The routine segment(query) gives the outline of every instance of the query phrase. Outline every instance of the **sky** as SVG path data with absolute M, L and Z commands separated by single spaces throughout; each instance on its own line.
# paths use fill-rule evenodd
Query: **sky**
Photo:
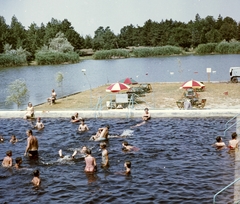
M 197 13 L 203 18 L 207 16 L 213 16 L 216 20 L 220 14 L 224 18 L 228 16 L 234 19 L 235 21 L 240 22 L 240 15 L 239 11 L 240 5 L 240 0 L 159 0 L 0 0 L 0 16 L 4 17 L 8 25 L 10 25 L 12 16 L 15 15 L 19 22 L 27 29 L 30 25 L 30 24 L 35 22 L 39 27 L 42 23 L 46 25 L 53 18 L 60 20 L 68 19 L 69 21 L 77 32 L 84 37 L 87 35 L 94 37 L 94 32 L 101 26 L 105 28 L 109 26 L 112 31 L 116 34 L 120 33 L 121 28 L 131 24 L 134 26 L 143 26 L 146 21 L 150 19 L 157 22 L 165 21 L 166 19 L 170 19 L 187 23 L 191 20 L 194 20 Z

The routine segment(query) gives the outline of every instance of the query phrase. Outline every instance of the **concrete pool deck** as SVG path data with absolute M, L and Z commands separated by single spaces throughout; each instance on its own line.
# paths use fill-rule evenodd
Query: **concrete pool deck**
M 69 118 L 76 112 L 78 112 L 80 117 L 85 118 L 137 118 L 141 117 L 144 112 L 143 110 L 129 109 L 111 109 L 107 110 L 78 110 L 56 111 L 35 111 L 35 117 L 40 117 L 53 118 L 58 117 Z M 171 118 L 184 117 L 233 117 L 240 113 L 240 109 L 196 109 L 190 110 L 168 109 L 161 109 L 159 110 L 149 110 L 150 114 L 151 114 L 152 118 L 156 118 L 169 117 Z M 0 111 L 0 118 L 23 118 L 26 111 Z

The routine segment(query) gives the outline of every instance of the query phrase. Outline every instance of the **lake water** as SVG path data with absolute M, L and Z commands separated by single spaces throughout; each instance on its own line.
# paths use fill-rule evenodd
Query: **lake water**
M 235 152 L 229 153 L 225 150 L 220 151 L 210 146 L 215 142 L 215 137 L 223 134 L 224 128 L 227 118 L 215 118 L 197 119 L 177 118 L 173 120 L 168 118 L 154 119 L 139 127 L 135 128 L 129 128 L 141 120 L 113 119 L 90 119 L 85 122 L 90 128 L 89 132 L 82 134 L 76 132 L 78 125 L 70 123 L 68 119 L 52 119 L 44 118 L 45 129 L 41 131 L 32 130 L 39 141 L 39 160 L 37 161 L 23 157 L 23 169 L 18 170 L 11 168 L 0 167 L 0 203 L 86 203 L 156 203 L 207 204 L 212 203 L 212 199 L 215 194 L 234 180 Z M 23 156 L 26 145 L 26 130 L 32 127 L 35 121 L 28 121 L 21 119 L 0 119 L 0 133 L 5 137 L 5 142 L 0 144 L 0 154 L 2 159 L 7 150 L 12 150 L 14 159 L 19 156 Z M 98 142 L 89 141 L 90 135 L 94 134 L 98 128 L 110 123 L 110 135 L 127 134 L 127 138 L 110 138 L 106 145 L 109 152 L 110 166 L 107 170 L 100 167 L 101 155 Z M 83 159 L 77 159 L 73 161 L 59 161 L 58 150 L 62 149 L 63 153 L 71 155 L 75 149 L 84 145 L 92 148 L 92 154 L 96 159 L 98 167 L 97 173 L 90 175 L 84 173 L 85 164 Z M 233 185 L 217 197 L 217 203 L 225 204 L 233 202 Z M 34 169 L 39 169 L 42 183 L 38 189 L 31 185 L 32 173 Z M 121 150 L 121 143 L 125 140 L 139 148 L 139 151 L 126 153 Z M 123 163 L 127 160 L 131 160 L 132 166 L 130 176 L 115 174 L 124 170 Z M 15 134 L 20 141 L 15 144 L 9 143 L 11 134 Z M 224 143 L 229 140 L 231 131 L 227 137 L 223 137 Z
M 30 96 L 29 100 L 35 105 L 46 101 L 54 87 L 59 97 L 82 91 L 102 85 L 110 83 L 114 83 L 126 77 L 131 77 L 140 83 L 143 82 L 184 82 L 193 79 L 201 81 L 208 81 L 208 76 L 206 72 L 206 68 L 212 68 L 212 72 L 210 76 L 210 81 L 229 81 L 229 68 L 233 66 L 240 66 L 240 55 L 217 55 L 195 56 L 192 55 L 188 56 L 159 57 L 149 58 L 133 58 L 125 59 L 103 60 L 86 60 L 76 64 L 64 65 L 12 67 L 8 68 L 0 68 L 0 109 L 17 109 L 16 105 L 6 105 L 5 100 L 8 94 L 6 92 L 8 84 L 13 81 L 20 78 L 25 80 L 28 88 L 30 91 Z M 56 81 L 56 76 L 58 72 L 62 73 L 64 77 L 63 84 L 59 87 Z M 26 108 L 27 102 L 19 108 Z M 83 74 L 82 69 L 86 69 L 86 75 Z

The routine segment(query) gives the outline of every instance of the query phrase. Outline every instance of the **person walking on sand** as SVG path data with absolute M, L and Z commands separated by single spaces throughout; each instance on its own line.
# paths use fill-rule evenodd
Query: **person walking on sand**
M 28 156 L 34 158 L 32 157 L 37 157 L 38 155 L 38 141 L 36 137 L 34 135 L 33 137 L 32 130 L 27 130 L 26 133 L 28 138 L 27 139 L 27 145 L 24 156 L 26 156 L 28 152 Z

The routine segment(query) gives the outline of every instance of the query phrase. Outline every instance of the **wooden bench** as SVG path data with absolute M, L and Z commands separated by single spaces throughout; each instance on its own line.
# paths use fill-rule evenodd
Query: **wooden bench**
M 204 108 L 204 107 L 206 103 L 206 99 L 202 99 L 201 101 L 197 102 L 196 102 L 195 106 L 198 108 Z

